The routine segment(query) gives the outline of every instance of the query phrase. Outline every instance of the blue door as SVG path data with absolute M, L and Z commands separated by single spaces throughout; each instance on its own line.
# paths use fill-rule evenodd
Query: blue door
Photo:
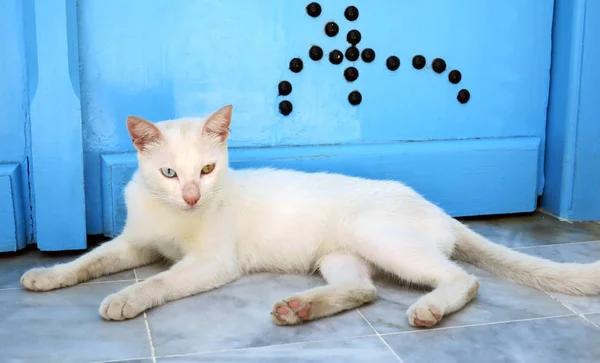
M 0 250 L 14 250 L 33 240 L 41 250 L 85 249 L 86 234 L 117 235 L 122 228 L 126 214 L 122 191 L 136 167 L 136 158 L 125 124 L 126 116 L 133 114 L 155 121 L 187 116 L 203 116 L 227 104 L 234 104 L 230 159 L 234 168 L 268 166 L 313 171 L 329 171 L 364 177 L 403 181 L 455 216 L 532 212 L 544 187 L 544 152 L 552 44 L 553 0 L 470 1 L 325 0 L 314 3 L 302 0 L 151 0 L 7 0 L 0 3 L 0 39 L 3 55 L 0 60 L 0 124 Z
M 130 0 L 107 3 L 79 0 L 77 14 L 85 162 L 87 233 L 113 236 L 121 230 L 125 216 L 122 191 L 137 163 L 125 125 L 126 115 L 133 114 L 155 121 L 179 117 L 204 115 L 232 102 L 234 106 L 230 156 L 234 168 L 269 166 L 314 171 L 324 170 L 358 176 L 402 180 L 456 216 L 533 211 L 543 185 L 543 149 L 549 85 L 553 0 L 519 1 L 360 1 L 334 0 L 320 1 L 320 11 L 308 1 L 220 1 L 206 0 L 154 1 Z

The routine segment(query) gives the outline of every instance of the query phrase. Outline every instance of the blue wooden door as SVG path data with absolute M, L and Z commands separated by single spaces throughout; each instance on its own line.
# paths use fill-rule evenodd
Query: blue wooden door
M 53 0 L 2 0 L 0 6 L 0 252 L 13 251 L 23 248 L 28 243 L 36 243 L 40 250 L 61 250 L 82 249 L 86 247 L 85 204 L 84 195 L 82 133 L 80 107 L 76 33 L 73 27 L 77 25 L 75 1 Z
M 23 39 L 23 33 L 24 29 L 22 25 L 21 9 L 15 1 L 1 1 L 0 6 L 0 48 L 2 52 L 0 59 L 0 233 L 0 252 L 13 251 L 24 247 L 30 236 L 32 230 L 28 188 L 28 163 L 30 154 L 28 126 L 28 110 L 25 59 L 25 49 Z
M 122 191 L 137 163 L 124 121 L 130 113 L 156 121 L 186 116 L 201 116 L 232 102 L 234 106 L 230 156 L 234 168 L 268 166 L 314 171 L 324 170 L 372 178 L 402 180 L 456 216 L 534 211 L 543 186 L 543 163 L 546 113 L 548 100 L 553 0 L 460 1 L 403 1 L 329 0 L 320 2 L 321 12 L 309 14 L 308 1 L 121 0 L 111 1 L 78 0 L 77 19 L 84 146 L 87 230 L 91 234 L 115 235 L 121 230 L 125 214 Z M 289 95 L 279 95 L 278 85 L 287 80 L 293 88 Z M 358 18 L 348 20 L 345 12 L 349 4 L 358 8 Z M 356 41 L 360 31 L 359 56 L 355 61 L 349 42 Z

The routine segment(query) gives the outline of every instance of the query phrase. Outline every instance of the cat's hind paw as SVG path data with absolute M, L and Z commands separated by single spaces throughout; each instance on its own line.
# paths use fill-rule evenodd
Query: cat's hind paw
M 301 300 L 292 298 L 292 299 L 285 300 L 275 303 L 271 315 L 273 322 L 278 325 L 292 325 L 301 323 L 311 319 L 311 312 L 312 306 L 311 302 L 305 302 Z
M 418 301 L 410 307 L 407 312 L 409 323 L 412 326 L 422 328 L 428 328 L 432 327 L 441 321 L 444 313 L 443 309 L 434 304 Z
M 140 298 L 135 295 L 124 292 L 120 292 L 107 296 L 101 304 L 99 310 L 100 315 L 106 320 L 114 320 L 119 321 L 133 318 L 146 310 L 146 305 Z

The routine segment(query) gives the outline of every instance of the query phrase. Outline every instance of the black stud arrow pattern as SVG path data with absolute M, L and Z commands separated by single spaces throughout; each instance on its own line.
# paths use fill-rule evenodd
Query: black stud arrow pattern
M 375 59 L 375 51 L 370 48 L 364 48 L 361 53 L 357 46 L 361 42 L 362 36 L 359 30 L 353 29 L 346 34 L 346 41 L 351 45 L 344 53 L 337 49 L 331 50 L 328 56 L 329 62 L 335 65 L 341 64 L 345 58 L 351 62 L 356 62 L 360 57 L 364 63 L 372 63 Z M 353 82 L 359 77 L 359 70 L 351 65 L 344 70 L 343 75 L 347 82 Z M 446 72 L 447 66 L 445 59 L 435 58 L 431 64 L 433 71 L 439 74 Z M 307 15 L 314 18 L 319 17 L 322 11 L 321 5 L 312 1 L 306 8 Z M 337 23 L 330 21 L 324 25 L 324 32 L 329 37 L 336 37 L 340 31 Z M 343 13 L 347 21 L 353 22 L 359 18 L 359 10 L 354 6 L 348 6 Z M 292 84 L 286 80 L 282 80 L 278 85 L 278 96 L 288 96 L 292 91 Z M 397 56 L 391 55 L 385 59 L 385 66 L 391 71 L 398 70 L 401 62 Z M 324 54 L 322 48 L 314 44 L 309 50 L 309 57 L 316 62 L 321 60 Z M 417 71 L 422 69 L 428 64 L 424 55 L 415 55 L 412 59 L 412 65 Z M 362 101 L 362 96 L 359 90 L 353 90 L 348 96 L 348 102 L 354 106 L 359 105 Z M 279 103 L 279 112 L 285 116 L 291 114 L 293 107 L 291 101 L 284 100 Z M 297 73 L 302 72 L 303 64 L 301 58 L 293 58 L 290 62 L 289 67 L 290 71 Z M 453 69 L 448 74 L 448 81 L 453 84 L 461 83 L 462 75 L 460 71 Z M 460 89 L 456 98 L 459 103 L 464 104 L 470 100 L 470 92 L 466 89 Z

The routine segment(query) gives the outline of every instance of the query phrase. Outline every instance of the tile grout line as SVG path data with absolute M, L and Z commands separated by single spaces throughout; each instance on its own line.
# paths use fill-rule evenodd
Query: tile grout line
M 128 362 L 132 361 L 147 360 L 152 358 L 150 357 L 137 357 L 135 358 L 116 359 L 110 360 L 95 361 L 89 362 L 85 362 L 88 363 L 113 363 Z
M 376 334 L 369 334 L 367 335 L 362 335 L 349 337 L 326 339 L 303 341 L 276 344 L 260 346 L 225 349 L 201 352 L 184 353 L 176 354 L 170 354 L 162 356 L 158 356 L 157 358 L 171 358 L 193 356 L 199 356 L 215 354 L 227 352 L 245 351 L 252 350 L 268 349 L 269 348 L 290 346 L 297 345 L 340 341 L 364 338 L 372 338 L 377 337 Z M 103 362 L 94 362 L 97 363 L 105 363 Z
M 371 328 L 376 334 L 377 336 L 389 350 L 397 359 L 400 363 L 404 363 L 403 361 L 398 355 L 385 340 L 373 326 L 366 318 L 358 308 L 356 310 L 359 314 Z
M 156 353 L 151 333 L 147 316 L 146 312 L 144 310 L 143 315 L 144 321 L 149 342 L 150 345 L 152 362 L 155 363 L 157 362 L 156 357 Z M 135 267 L 133 270 L 136 283 L 139 282 L 139 281 Z
M 134 282 L 138 282 L 134 279 L 123 279 L 121 280 L 109 280 L 95 281 L 91 281 L 80 283 L 73 286 L 76 286 L 86 285 L 105 284 L 113 283 Z M 20 290 L 24 288 L 20 286 L 18 287 L 12 287 L 0 288 L 0 292 L 5 291 Z
M 138 282 L 134 279 L 125 279 L 121 280 L 112 280 L 94 281 L 90 281 L 78 284 L 79 285 L 88 285 L 103 284 L 114 283 L 133 282 Z
M 480 323 L 461 325 L 444 327 L 423 329 L 421 330 L 410 330 L 388 333 L 379 334 L 382 336 L 390 336 L 404 334 L 413 334 L 447 330 L 465 328 L 474 327 L 494 325 L 523 322 L 542 320 L 559 318 L 572 317 L 576 316 L 578 314 L 565 314 L 563 315 L 558 315 L 552 316 L 521 319 L 500 321 L 496 322 Z
M 595 327 L 600 329 L 600 326 L 599 326 L 593 322 L 588 319 L 587 318 L 584 313 L 579 313 L 566 304 L 556 297 L 551 294 L 551 293 L 544 291 L 544 292 L 554 300 L 562 305 L 567 309 L 574 313 L 576 315 Z M 589 313 L 592 314 L 594 313 Z

